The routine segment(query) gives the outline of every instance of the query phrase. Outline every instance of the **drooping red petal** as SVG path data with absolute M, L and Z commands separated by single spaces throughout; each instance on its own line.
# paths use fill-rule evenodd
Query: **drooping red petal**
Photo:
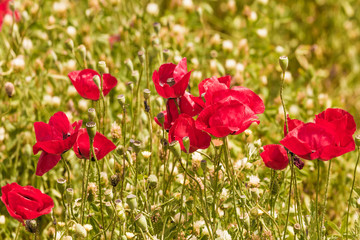
M 40 156 L 37 164 L 36 173 L 37 176 L 41 176 L 49 171 L 56 166 L 59 161 L 61 160 L 61 156 L 59 155 L 50 154 L 46 152 L 43 151 Z
M 109 74 L 103 74 L 103 94 L 104 96 L 108 95 L 108 94 L 111 90 L 112 89 L 116 86 L 118 81 L 117 80 L 115 77 Z
M 96 152 L 97 161 L 98 160 L 100 160 L 104 158 L 107 154 L 116 149 L 116 145 L 111 141 L 103 135 L 101 133 L 97 132 L 94 138 L 94 148 L 99 150 L 94 152 Z
M 72 82 L 75 88 L 79 94 L 81 96 L 84 98 L 94 100 L 98 100 L 100 96 L 100 92 L 98 87 L 96 85 L 93 80 L 93 77 L 96 75 L 100 76 L 97 72 L 91 69 L 84 69 L 79 72 L 77 71 L 69 73 L 68 76 Z M 73 77 L 76 76 L 76 78 Z
M 63 112 L 56 112 L 51 118 L 50 116 L 49 125 L 52 127 L 53 131 L 53 137 L 56 136 L 60 136 L 60 139 L 62 139 L 73 133 L 73 129 L 65 113 Z
M 267 145 L 263 146 L 264 150 L 260 155 L 263 161 L 266 166 L 275 170 L 280 170 L 284 169 L 288 166 L 289 162 L 288 156 L 286 151 L 284 147 L 278 144 L 269 144 L 271 145 Z
M 299 126 L 303 125 L 305 123 L 300 120 L 296 119 L 291 119 L 288 114 L 287 117 L 287 123 L 289 131 L 289 132 L 298 127 Z M 287 129 L 285 123 L 284 124 L 284 136 L 288 135 L 287 134 Z
M 177 83 L 182 80 L 183 76 L 185 76 L 186 75 L 188 71 L 187 70 L 187 59 L 184 57 L 176 66 L 173 71 L 173 77 L 175 81 L 175 83 Z
M 199 101 L 203 101 L 201 97 L 195 97 L 190 94 L 191 93 L 185 92 L 183 96 L 181 97 L 179 102 L 179 106 L 181 113 L 185 113 L 192 117 L 197 115 L 202 111 L 203 107 L 203 105 L 201 105 L 200 106 Z

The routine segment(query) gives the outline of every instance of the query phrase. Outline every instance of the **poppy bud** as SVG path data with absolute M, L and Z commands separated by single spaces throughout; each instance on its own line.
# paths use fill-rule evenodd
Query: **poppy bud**
M 77 50 L 80 55 L 81 55 L 82 59 L 86 59 L 86 47 L 83 45 L 79 45 L 81 46 L 78 46 Z
M 113 212 L 113 208 L 110 202 L 106 202 L 105 204 L 105 208 L 108 215 L 111 216 L 112 216 L 114 211 Z
M 95 121 L 96 117 L 96 112 L 95 108 L 89 108 L 88 111 L 88 115 L 89 121 Z
M 95 83 L 99 90 L 101 90 L 101 80 L 99 76 L 98 75 L 94 75 L 93 78 L 94 83 Z
M 106 187 L 108 184 L 108 176 L 106 172 L 101 172 L 100 175 L 100 181 L 101 185 Z
M 132 147 L 136 154 L 137 153 L 141 150 L 141 141 L 136 140 L 136 141 L 132 139 L 130 141 L 131 148 Z
M 299 223 L 295 223 L 297 224 L 294 224 L 293 229 L 294 227 L 294 232 L 297 234 L 299 234 L 301 229 L 301 225 Z
M 68 203 L 72 202 L 74 194 L 74 192 L 72 188 L 67 188 L 66 191 L 66 200 Z
M 205 171 L 206 173 L 207 167 L 207 161 L 205 160 L 201 160 L 201 167 L 204 173 Z
M 282 70 L 284 72 L 287 70 L 288 66 L 288 57 L 286 56 L 282 56 L 280 57 L 279 58 L 279 63 Z
M 117 96 L 117 98 L 121 106 L 124 106 L 125 104 L 125 100 L 126 100 L 124 95 L 122 94 L 121 94 Z
M 87 233 L 85 228 L 80 224 L 75 224 L 75 236 L 78 238 L 82 239 L 87 237 Z
M 168 59 L 171 55 L 171 51 L 168 49 L 164 49 L 163 52 L 163 56 L 165 61 L 169 60 Z
M 101 74 L 107 73 L 107 69 L 106 62 L 104 61 L 99 61 L 98 64 L 98 68 Z
M 66 47 L 71 51 L 75 50 L 74 49 L 74 43 L 72 39 L 67 39 L 65 43 Z
M 129 89 L 130 90 L 132 91 L 134 87 L 133 84 L 134 86 L 133 82 L 130 81 L 126 83 L 126 85 Z
M 131 59 L 126 59 L 124 63 L 125 63 L 128 68 L 129 68 L 130 72 L 133 72 L 134 71 L 133 67 L 133 63 L 132 63 Z
M 58 178 L 60 179 L 57 179 L 58 187 L 59 192 L 62 193 L 63 193 L 66 187 L 66 179 L 62 178 Z
M 138 50 L 138 57 L 140 61 L 141 64 L 143 64 L 145 60 L 145 55 L 144 51 L 140 50 L 139 52 Z
M 161 29 L 161 24 L 158 22 L 156 22 L 153 24 L 154 30 L 156 33 L 156 34 L 160 34 L 159 33 Z
M 358 136 L 355 136 L 355 143 L 357 147 L 360 147 L 360 135 L 356 135 Z
M 146 100 L 150 98 L 151 91 L 149 89 L 145 89 L 143 92 L 144 96 L 145 101 Z
M 7 97 L 12 97 L 14 95 L 15 91 L 15 89 L 13 83 L 9 82 L 6 82 L 4 86 L 6 94 L 9 96 Z
M 116 148 L 116 152 L 120 155 L 123 155 L 124 153 L 124 147 L 120 145 Z
M 187 136 L 182 139 L 184 147 L 187 153 L 189 153 L 190 145 L 190 138 Z
M 257 218 L 259 215 L 259 211 L 257 207 L 253 207 L 250 211 L 250 215 L 255 218 Z
M 105 189 L 104 195 L 106 200 L 111 201 L 113 198 L 113 194 L 112 189 L 107 189 L 106 191 Z
M 30 220 L 26 220 L 25 225 L 26 230 L 31 233 L 36 233 L 38 225 L 37 224 L 36 220 L 34 219 Z
M 87 121 L 86 125 L 88 136 L 89 134 L 90 141 L 93 141 L 96 134 L 96 123 L 92 121 L 88 122 Z
M 146 219 L 144 215 L 140 213 L 140 214 L 137 215 L 134 220 L 135 220 L 136 225 L 141 228 L 142 231 L 147 232 L 148 232 L 148 228 Z
M 132 194 L 130 194 L 129 196 L 128 194 L 126 201 L 129 206 L 132 210 L 136 209 L 138 207 L 137 202 L 136 196 Z
M 148 188 L 151 189 L 155 189 L 157 186 L 158 179 L 157 178 L 155 175 L 151 174 L 148 178 L 147 180 L 148 184 Z
M 176 140 L 174 141 L 173 141 L 169 144 L 169 148 L 172 153 L 173 153 L 176 158 L 180 158 L 181 156 L 181 147 L 178 141 Z
M 119 174 L 115 174 L 111 176 L 111 185 L 114 187 L 116 187 L 120 181 L 120 175 Z
M 96 183 L 89 183 L 88 190 L 87 188 L 88 194 L 87 200 L 90 202 L 93 202 L 95 199 L 97 188 L 95 184 Z
M 159 112 L 161 113 L 158 113 L 156 117 L 158 121 L 159 121 L 161 125 L 163 125 L 165 120 L 165 116 L 163 112 Z

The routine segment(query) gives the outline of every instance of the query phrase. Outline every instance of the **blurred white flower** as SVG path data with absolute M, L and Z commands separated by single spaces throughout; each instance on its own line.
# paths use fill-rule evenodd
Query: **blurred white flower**
M 0 225 L 6 224 L 5 223 L 5 216 L 4 215 L 0 215 Z
M 88 109 L 88 101 L 84 99 L 80 99 L 78 102 L 78 108 L 81 110 L 79 111 L 86 112 Z
M 268 32 L 266 28 L 261 28 L 263 29 L 259 29 L 256 31 L 257 35 L 261 38 L 266 38 L 268 34 Z
M 51 99 L 51 105 L 54 107 L 59 107 L 61 103 L 61 98 L 57 96 L 53 96 Z
M 23 41 L 22 46 L 26 51 L 30 51 L 33 47 L 33 45 L 32 41 L 28 38 L 25 37 Z
M 218 240 L 230 240 L 232 239 L 230 234 L 225 230 L 221 230 L 219 228 L 216 232 L 216 234 L 219 236 L 215 239 Z
M 260 183 L 260 181 L 259 177 L 254 175 L 250 175 L 249 177 L 248 175 L 249 180 L 248 184 L 250 188 L 254 187 L 258 187 Z
M 16 71 L 20 71 L 24 69 L 25 65 L 25 63 L 24 56 L 20 55 L 15 58 L 16 59 L 11 60 L 10 64 L 12 68 Z
M 226 59 L 225 66 L 225 68 L 229 70 L 233 70 L 236 66 L 236 62 L 235 59 Z
M 228 51 L 232 51 L 233 49 L 233 42 L 230 40 L 225 40 L 222 42 L 222 46 L 223 50 Z
M 76 28 L 72 26 L 68 26 L 70 27 L 67 27 L 66 31 L 69 36 L 73 38 L 77 37 L 76 36 L 76 32 L 77 34 Z
M 159 11 L 159 9 L 158 4 L 154 3 L 149 3 L 146 8 L 146 11 L 150 14 L 155 16 L 158 15 Z

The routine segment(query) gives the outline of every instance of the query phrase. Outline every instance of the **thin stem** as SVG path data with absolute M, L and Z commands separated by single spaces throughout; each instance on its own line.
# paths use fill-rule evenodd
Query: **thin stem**
M 287 214 L 285 226 L 283 234 L 283 240 L 285 240 L 289 218 L 290 211 L 291 199 L 292 186 L 293 176 L 293 164 L 291 160 L 290 161 L 291 174 L 290 185 L 288 200 L 288 203 Z
M 83 164 L 83 169 L 82 176 L 83 174 L 82 183 L 82 194 L 81 211 L 81 218 L 80 220 L 82 225 L 83 223 L 83 202 L 84 204 L 86 194 L 84 193 L 86 192 L 85 187 L 86 170 L 86 162 L 84 159 Z
M 16 232 L 15 240 L 17 240 L 18 237 L 20 232 L 21 227 L 21 223 L 19 222 Z
M 71 186 L 71 182 L 70 181 L 71 177 L 70 173 L 71 175 L 69 167 L 66 161 L 63 157 L 61 157 L 64 163 L 64 165 L 66 169 L 68 175 L 68 179 L 69 187 Z
M 318 159 L 317 161 L 317 179 L 316 196 L 315 210 L 316 220 L 317 235 L 317 239 L 320 239 L 320 232 L 318 220 L 318 199 L 320 183 L 320 163 Z
M 348 203 L 347 215 L 346 226 L 346 240 L 348 239 L 348 233 L 349 217 L 349 213 L 351 202 L 352 193 L 354 188 L 355 181 L 357 168 L 359 162 L 360 156 L 360 148 L 358 148 L 358 154 L 356 164 L 354 170 L 353 176 L 353 180 L 351 189 L 349 198 Z
M 330 180 L 331 165 L 332 161 L 330 159 L 329 163 L 327 175 L 326 185 L 325 189 L 324 202 L 321 216 L 320 221 L 321 226 L 320 224 L 321 231 L 324 224 L 324 221 L 326 209 L 327 201 L 327 193 Z M 320 231 L 320 239 L 321 237 L 322 231 L 321 233 Z
M 182 189 L 180 201 L 181 205 L 180 210 L 180 216 L 179 220 L 181 223 L 182 219 L 182 215 L 183 203 L 183 199 L 185 187 L 187 178 L 187 174 L 186 174 L 188 169 L 189 157 L 189 155 L 191 154 L 187 153 L 186 164 L 186 168 L 183 170 L 186 172 L 184 178 Z M 179 161 L 182 165 L 181 161 L 181 158 L 180 157 Z M 200 190 L 201 192 L 201 187 Z

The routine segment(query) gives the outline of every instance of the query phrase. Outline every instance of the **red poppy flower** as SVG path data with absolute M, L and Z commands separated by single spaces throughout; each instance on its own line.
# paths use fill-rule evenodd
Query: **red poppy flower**
M 183 113 L 187 114 L 192 117 L 198 115 L 203 109 L 203 105 L 199 103 L 204 103 L 201 97 L 196 97 L 187 92 L 185 92 L 183 96 L 180 98 L 179 103 L 180 112 Z
M 289 131 L 289 132 L 296 128 L 297 127 L 304 124 L 305 123 L 300 120 L 296 119 L 291 119 L 288 114 L 287 117 L 287 123 Z M 287 129 L 285 123 L 284 125 L 284 136 L 288 135 L 287 134 Z
M 334 133 L 333 129 L 326 126 L 314 123 L 307 123 L 297 127 L 288 133 L 286 137 L 280 141 L 281 144 L 295 154 L 302 158 L 310 160 L 316 159 L 323 160 L 329 160 L 336 157 L 340 156 L 348 152 L 355 150 L 355 143 L 353 138 L 349 135 L 339 136 Z
M 51 197 L 43 193 L 38 189 L 31 186 L 27 186 L 23 187 L 15 183 L 11 183 L 13 184 L 8 184 L 1 188 L 2 195 L 1 198 L 2 201 L 5 205 L 9 213 L 12 217 L 16 219 L 24 225 L 24 220 L 34 219 L 40 216 L 50 213 L 52 208 L 54 207 L 54 203 Z
M 334 129 L 336 133 L 348 135 L 352 136 L 355 133 L 356 129 L 356 124 L 352 115 L 346 111 L 341 109 L 335 108 L 329 108 L 317 115 L 316 116 L 314 121 L 318 124 Z
M 161 124 L 157 116 L 155 117 L 154 118 L 155 122 L 161 127 L 162 127 L 166 130 L 168 131 L 171 127 L 171 123 L 168 121 L 167 112 L 168 111 L 163 111 L 160 113 L 163 113 L 164 117 L 164 122 L 165 123 Z
M 80 95 L 84 98 L 94 100 L 99 100 L 100 96 L 100 91 L 94 82 L 93 79 L 94 76 L 97 75 L 101 78 L 100 74 L 99 74 L 95 71 L 91 69 L 83 69 L 85 70 L 69 72 L 68 76 L 72 83 Z M 102 76 L 103 80 L 102 87 L 103 95 L 106 96 L 110 91 L 112 89 L 117 85 L 117 79 L 113 76 L 109 74 L 103 74 Z
M 152 76 L 152 79 L 155 85 L 156 90 L 161 97 L 166 98 L 177 98 L 181 97 L 184 93 L 188 85 L 191 71 L 187 72 L 187 65 L 186 58 L 184 58 L 176 65 L 172 63 L 167 63 L 160 66 L 159 71 L 155 70 Z
M 105 137 L 105 136 L 98 132 L 96 132 L 96 134 L 94 138 L 94 142 L 93 144 L 94 150 L 97 160 L 100 160 L 106 156 L 109 152 L 113 151 L 116 147 L 114 143 Z M 79 130 L 79 134 L 77 139 L 73 147 L 73 149 L 78 158 L 83 159 L 89 159 L 90 145 L 90 141 L 89 136 L 86 129 L 84 128 Z
M 181 114 L 170 129 L 169 134 L 169 142 L 175 141 L 175 140 L 179 141 L 182 151 L 187 152 L 183 144 L 183 137 L 189 137 L 190 142 L 190 146 L 189 153 L 191 153 L 199 149 L 204 149 L 208 148 L 210 144 L 211 138 L 208 134 L 196 128 L 194 119 L 186 114 Z
M 212 95 L 216 92 L 221 90 L 230 89 L 231 77 L 232 76 L 226 76 L 218 78 L 214 76 L 214 77 L 209 78 L 205 79 L 201 82 L 200 82 L 198 87 L 199 89 L 199 93 L 200 97 L 204 97 L 206 102 L 206 106 L 211 105 L 212 101 Z
M 82 120 L 75 122 L 71 125 L 65 113 L 61 112 L 56 112 L 50 119 L 48 124 L 41 122 L 35 122 L 34 126 L 37 143 L 33 147 L 33 153 L 36 154 L 42 150 L 43 152 L 40 157 L 38 162 L 36 171 L 36 175 L 41 176 L 53 168 L 60 161 L 61 157 L 60 155 L 65 152 L 72 148 L 78 136 L 78 132 L 82 124 Z
M 3 18 L 7 15 L 8 15 L 12 16 L 12 12 L 9 6 L 9 2 L 12 0 L 0 0 L 0 30 L 1 30 L 3 22 Z M 18 11 L 16 11 L 14 12 L 15 18 L 15 20 L 18 21 L 20 20 L 20 15 Z
M 196 121 L 197 128 L 205 131 L 216 137 L 224 137 L 230 134 L 236 135 L 241 133 L 247 129 L 253 122 L 259 124 L 258 116 L 256 114 L 263 113 L 265 108 L 263 102 L 260 97 L 250 90 L 242 87 L 236 87 L 234 88 L 221 90 L 212 95 L 211 100 L 210 100 L 213 104 L 207 106 L 199 115 Z M 206 106 L 208 103 L 208 99 L 207 101 Z
M 284 147 L 278 144 L 269 144 L 271 145 L 267 145 L 263 146 L 264 150 L 260 155 L 263 160 L 263 161 L 266 166 L 275 170 L 280 170 L 284 169 L 288 166 L 289 162 L 287 152 Z

